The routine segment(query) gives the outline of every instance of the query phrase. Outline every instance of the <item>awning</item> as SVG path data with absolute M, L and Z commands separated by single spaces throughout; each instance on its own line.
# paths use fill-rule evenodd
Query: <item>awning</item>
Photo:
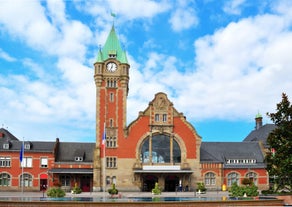
M 46 174 L 41 174 L 40 177 L 40 179 L 48 179 L 48 175 Z
M 132 172 L 137 173 L 158 173 L 163 174 L 161 173 L 166 174 L 190 174 L 194 172 L 195 171 L 189 170 L 135 170 Z
M 75 168 L 52 168 L 54 169 L 50 169 L 49 172 L 50 173 L 65 174 L 93 174 L 93 169 L 89 169 Z

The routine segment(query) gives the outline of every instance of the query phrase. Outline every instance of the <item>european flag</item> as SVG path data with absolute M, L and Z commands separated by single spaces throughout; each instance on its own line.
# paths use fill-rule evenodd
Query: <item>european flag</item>
M 21 145 L 20 154 L 19 157 L 21 163 L 23 159 L 24 149 L 24 144 L 22 143 Z

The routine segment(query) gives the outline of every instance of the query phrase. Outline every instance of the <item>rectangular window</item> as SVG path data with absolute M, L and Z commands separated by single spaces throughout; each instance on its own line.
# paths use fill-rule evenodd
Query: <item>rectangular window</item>
M 24 157 L 22 163 L 21 162 L 21 167 L 25 167 L 30 168 L 32 167 L 32 158 L 30 157 Z
M 106 147 L 109 148 L 116 148 L 117 146 L 117 141 L 116 137 L 107 137 L 106 140 Z
M 62 186 L 70 186 L 70 176 L 66 175 L 62 175 L 61 177 L 60 175 L 60 181 Z
M 41 168 L 47 168 L 48 166 L 48 158 L 41 158 Z
M 115 157 L 106 157 L 106 167 L 109 168 L 116 168 L 117 166 L 116 161 L 117 163 L 117 158 Z
M 114 102 L 114 93 L 111 92 L 110 95 L 110 102 Z
M 159 114 L 155 114 L 155 121 L 157 121 L 158 123 L 159 119 Z
M 167 114 L 163 114 L 163 122 L 166 122 L 167 120 Z
M 10 167 L 11 165 L 11 158 L 9 157 L 0 157 L 0 167 Z

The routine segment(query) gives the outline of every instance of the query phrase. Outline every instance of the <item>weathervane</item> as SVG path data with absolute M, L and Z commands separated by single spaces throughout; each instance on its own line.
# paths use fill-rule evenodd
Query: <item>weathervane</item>
M 111 16 L 113 17 L 113 24 L 114 26 L 114 22 L 116 15 L 115 13 L 111 12 Z

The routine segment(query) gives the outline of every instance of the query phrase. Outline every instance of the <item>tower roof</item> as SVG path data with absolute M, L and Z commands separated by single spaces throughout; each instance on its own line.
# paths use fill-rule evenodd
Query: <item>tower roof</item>
M 258 112 L 255 117 L 256 118 L 262 118 L 262 115 Z
M 122 50 L 122 48 L 120 44 L 120 42 L 115 31 L 114 25 L 113 25 L 103 48 L 99 50 L 96 61 L 98 62 L 102 62 L 105 61 L 110 58 L 115 58 L 122 63 L 128 63 L 127 57 L 126 56 L 126 52 Z

